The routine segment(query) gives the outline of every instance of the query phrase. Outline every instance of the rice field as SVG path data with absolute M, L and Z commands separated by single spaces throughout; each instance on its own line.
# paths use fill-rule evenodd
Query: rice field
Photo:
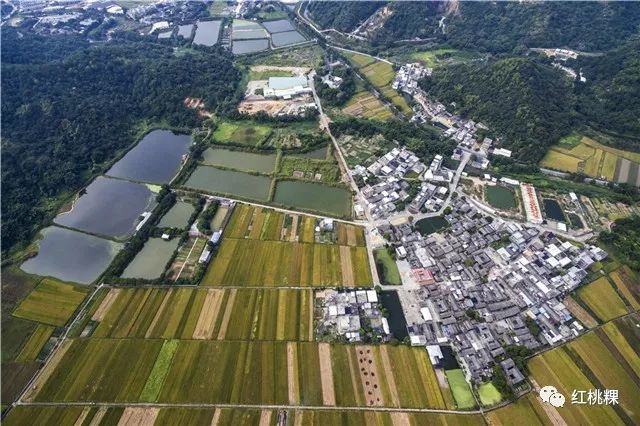
M 640 187 L 640 154 L 621 150 L 601 144 L 587 137 L 574 134 L 560 141 L 558 145 L 551 147 L 541 162 L 540 166 L 562 171 L 584 174 L 591 177 L 604 179 L 620 183 L 627 183 Z
M 486 415 L 490 425 L 498 426 L 519 425 L 551 425 L 553 424 L 544 411 L 539 400 L 537 398 L 534 393 L 530 393 L 515 402 L 504 407 L 490 412 Z
M 594 281 L 579 289 L 577 293 L 580 298 L 595 315 L 602 321 L 607 321 L 626 314 L 627 310 L 625 304 L 606 277 L 602 277 Z
M 54 330 L 54 327 L 39 324 L 35 329 L 19 353 L 15 360 L 21 362 L 36 360 L 41 351 L 51 336 Z
M 160 403 L 208 403 L 361 406 L 446 408 L 444 398 L 426 352 L 421 348 L 378 346 L 352 346 L 305 342 L 253 342 L 180 340 L 168 342 L 155 339 L 75 339 L 70 342 L 56 366 L 41 377 L 32 396 L 35 402 L 76 401 L 114 401 L 124 403 L 154 399 Z
M 544 353 L 531 359 L 528 365 L 533 378 L 540 386 L 553 385 L 568 398 L 568 402 L 558 412 L 568 424 L 637 424 L 640 420 L 637 408 L 637 398 L 640 393 L 640 359 L 638 350 L 640 346 L 640 315 L 636 314 L 617 319 L 576 339 L 568 344 Z M 573 389 L 578 390 L 603 389 L 619 389 L 619 406 L 570 404 Z
M 363 118 L 369 118 L 384 121 L 391 119 L 393 116 L 392 112 L 378 99 L 371 93 L 365 90 L 362 90 L 353 96 L 342 110 L 345 114 Z
M 49 423 L 63 426 L 103 424 L 117 424 L 121 421 L 143 421 L 147 424 L 168 425 L 180 425 L 187 424 L 227 426 L 275 426 L 277 423 L 279 411 L 266 409 L 215 408 L 177 408 L 99 407 L 84 406 L 66 407 L 17 406 L 4 421 L 9 426 L 42 424 Z M 289 425 L 300 425 L 323 426 L 334 424 L 361 426 L 385 426 L 393 424 L 412 426 L 426 425 L 443 426 L 457 426 L 484 425 L 481 415 L 438 414 L 434 413 L 341 411 L 303 410 L 281 410 L 286 412 Z
M 67 284 L 53 279 L 45 278 L 40 283 L 18 306 L 13 313 L 14 316 L 54 326 L 63 326 L 68 321 L 82 301 L 88 293 L 88 288 Z
M 332 243 L 345 246 L 365 246 L 366 244 L 363 227 L 340 222 L 334 222 L 334 231 L 323 231 L 316 240 L 315 229 L 321 220 L 310 216 L 291 214 L 269 209 L 242 204 L 237 204 L 230 220 L 225 230 L 225 234 L 228 238 L 239 239 L 255 239 L 267 241 L 283 241 L 313 243 L 317 242 Z
M 91 338 L 123 338 L 221 340 L 288 340 L 313 341 L 313 325 L 312 321 L 313 295 L 310 290 L 266 289 L 204 289 L 182 288 L 147 288 L 143 289 L 119 288 L 114 298 L 105 297 L 101 304 L 94 307 L 94 319 L 97 324 Z M 98 319 L 95 314 L 97 310 L 101 312 Z
M 354 247 L 324 244 L 311 244 L 291 242 L 225 238 L 202 281 L 203 286 L 256 286 L 273 287 L 284 286 L 307 287 L 371 287 L 372 281 L 365 247 Z
M 608 274 L 610 278 L 613 282 L 618 290 L 629 303 L 632 308 L 636 310 L 640 310 L 640 282 L 634 272 L 626 265 Z

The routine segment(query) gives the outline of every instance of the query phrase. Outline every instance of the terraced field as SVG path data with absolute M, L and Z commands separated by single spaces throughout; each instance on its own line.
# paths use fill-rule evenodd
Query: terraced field
M 299 291 L 280 289 L 257 290 L 251 289 L 228 289 L 158 288 L 137 289 L 110 289 L 116 297 L 105 297 L 101 304 L 94 306 L 92 314 L 97 325 L 91 337 L 96 338 L 196 339 L 201 340 L 291 340 L 308 341 L 313 340 L 312 322 L 313 294 L 308 290 Z
M 424 407 L 446 409 L 445 400 L 425 350 L 421 348 L 335 345 L 298 342 L 245 342 L 184 340 L 167 342 L 156 339 L 92 339 L 74 339 L 60 352 L 58 361 L 48 364 L 27 399 L 40 402 L 53 401 L 104 401 L 133 402 L 156 398 L 158 402 L 321 405 L 353 406 Z
M 607 324 L 601 329 L 589 332 L 568 344 L 544 353 L 531 359 L 528 365 L 533 377 L 538 384 L 555 386 L 571 401 L 570 396 L 573 390 L 608 389 L 619 389 L 619 405 L 587 405 L 566 403 L 558 412 L 568 424 L 639 424 L 640 414 L 637 409 L 637 397 L 640 393 L 640 359 L 638 349 L 640 345 L 640 315 L 636 313 L 632 315 L 617 319 Z

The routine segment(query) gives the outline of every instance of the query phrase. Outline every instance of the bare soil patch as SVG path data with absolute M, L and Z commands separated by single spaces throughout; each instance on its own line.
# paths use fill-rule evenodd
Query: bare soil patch
M 589 329 L 593 328 L 598 325 L 597 321 L 581 306 L 570 296 L 568 296 L 564 299 L 563 303 L 572 314 Z
M 410 419 L 408 413 L 404 412 L 392 412 L 391 414 L 391 418 L 393 426 L 407 426 L 411 424 Z
M 126 407 L 118 423 L 118 426 L 153 426 L 159 413 L 160 409 L 156 408 Z
M 297 349 L 294 342 L 287 342 L 287 361 L 288 383 L 288 391 L 289 403 L 292 405 L 297 404 L 299 399 L 298 390 L 298 380 L 296 364 L 296 353 Z
M 259 426 L 269 426 L 271 423 L 271 418 L 272 414 L 271 410 L 262 410 L 261 413 L 260 419 Z

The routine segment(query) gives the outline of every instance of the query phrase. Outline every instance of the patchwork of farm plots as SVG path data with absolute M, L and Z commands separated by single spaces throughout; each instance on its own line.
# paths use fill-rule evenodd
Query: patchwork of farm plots
M 383 61 L 379 61 L 369 56 L 352 53 L 345 53 L 354 68 L 358 69 L 359 72 L 403 113 L 407 114 L 411 114 L 412 110 L 405 100 L 391 85 L 395 76 L 395 72 L 391 64 Z
M 594 178 L 602 178 L 610 181 L 640 186 L 640 154 L 624 151 L 603 145 L 587 137 L 572 135 L 556 146 L 551 147 L 541 162 L 540 166 L 568 172 L 578 172 Z
M 604 322 L 626 314 L 640 307 L 640 282 L 635 274 L 628 267 L 624 267 L 609 273 L 609 278 L 606 276 L 601 277 L 578 290 L 576 296 L 578 300 L 582 302 L 589 315 Z
M 528 364 L 529 369 L 536 382 L 541 386 L 550 385 L 554 386 L 569 399 L 563 408 L 556 410 L 568 424 L 638 424 L 640 417 L 637 407 L 637 398 L 640 393 L 640 357 L 637 350 L 640 344 L 640 315 L 636 313 L 618 319 L 584 335 L 567 344 L 544 353 L 531 359 Z M 583 390 L 588 391 L 595 389 L 618 389 L 619 405 L 603 405 L 571 404 L 570 400 L 573 390 Z
M 319 221 L 315 218 L 307 216 L 291 215 L 275 211 L 241 204 L 237 206 L 227 227 L 223 241 L 201 284 L 208 286 L 327 287 L 329 286 L 368 287 L 372 284 L 367 252 L 364 246 L 364 234 L 361 228 L 348 224 L 336 223 L 331 230 L 315 231 Z
M 26 397 L 27 401 L 46 402 L 64 401 L 123 402 L 273 404 L 347 406 L 426 407 L 440 409 L 448 408 L 425 349 L 402 346 L 353 346 L 306 342 L 254 342 L 136 339 L 92 339 L 69 339 L 44 370 Z
M 309 290 L 298 291 L 283 289 L 205 289 L 183 288 L 147 288 L 143 289 L 113 288 L 106 291 L 87 316 L 81 336 L 97 338 L 197 339 L 220 340 L 286 340 L 313 341 L 312 302 L 313 293 Z
M 65 426 L 80 425 L 96 425 L 131 424 L 164 425 L 189 424 L 227 426 L 276 426 L 282 412 L 286 413 L 287 425 L 301 425 L 324 426 L 331 424 L 347 424 L 357 426 L 386 426 L 390 424 L 408 426 L 432 425 L 437 426 L 464 426 L 484 424 L 481 415 L 440 414 L 432 413 L 370 411 L 355 411 L 333 410 L 329 411 L 307 410 L 281 410 L 238 408 L 158 408 L 136 407 L 92 407 L 88 406 L 62 407 L 20 406 L 13 410 L 11 414 L 5 421 L 8 426 L 19 425 L 30 425 L 47 423 Z
M 342 110 L 346 114 L 358 117 L 369 118 L 385 121 L 392 118 L 394 116 L 389 109 L 378 99 L 371 93 L 363 89 L 362 89 L 353 96 Z

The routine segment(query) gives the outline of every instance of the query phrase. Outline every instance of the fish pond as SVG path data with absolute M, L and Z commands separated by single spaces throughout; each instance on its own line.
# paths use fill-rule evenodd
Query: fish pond
M 515 195 L 514 191 L 509 188 L 499 185 L 495 185 L 491 186 L 485 186 L 485 196 L 488 203 L 492 206 L 498 209 L 504 210 L 508 210 L 513 209 L 516 207 Z
M 429 235 L 440 230 L 445 228 L 449 226 L 449 222 L 444 218 L 439 216 L 421 219 L 415 223 L 416 229 L 423 235 Z
M 351 194 L 348 189 L 307 182 L 286 180 L 277 183 L 273 202 L 284 206 L 309 210 L 342 217 L 351 217 Z
M 158 224 L 158 227 L 163 228 L 173 228 L 184 229 L 188 224 L 189 219 L 195 210 L 195 207 L 189 203 L 181 201 L 177 201 L 171 208 L 162 218 Z
M 65 281 L 88 284 L 96 280 L 106 269 L 121 248 L 122 244 L 68 229 L 51 226 L 41 231 L 43 238 L 38 241 L 38 254 L 24 262 L 20 267 L 24 272 L 44 276 L 50 276 Z
M 167 130 L 154 130 L 146 135 L 142 140 L 121 159 L 109 169 L 106 175 L 131 180 L 159 184 L 169 183 L 177 173 L 182 162 L 182 158 L 187 152 L 191 143 L 191 136 L 186 134 L 177 134 Z
M 573 229 L 580 229 L 585 228 L 581 219 L 577 214 L 573 213 L 568 213 L 567 215 L 570 221 L 570 224 Z
M 269 43 L 268 39 L 255 39 L 253 40 L 246 40 L 234 41 L 232 45 L 232 50 L 233 54 L 244 54 L 257 52 L 269 49 Z
M 202 21 L 197 23 L 196 31 L 194 36 L 193 43 L 198 45 L 211 46 L 217 44 L 221 27 L 221 21 L 217 20 L 215 21 Z
M 267 32 L 263 29 L 259 28 L 257 29 L 233 30 L 232 37 L 233 40 L 240 40 L 259 39 L 263 39 L 267 37 Z
M 199 166 L 188 179 L 184 186 L 198 190 L 221 194 L 262 201 L 268 200 L 272 179 L 268 177 L 264 176 L 229 170 L 225 170 L 207 166 Z
M 553 199 L 543 199 L 544 210 L 546 217 L 559 222 L 565 222 L 566 220 L 564 214 L 560 205 L 557 200 Z
M 99 176 L 86 188 L 86 192 L 76 201 L 69 212 L 58 214 L 53 223 L 87 232 L 112 237 L 118 239 L 125 239 L 133 233 L 142 213 L 150 211 L 156 206 L 155 195 L 146 185 L 117 179 L 113 179 Z
M 280 20 L 268 21 L 262 23 L 263 26 L 271 33 L 285 32 L 292 31 L 295 29 L 291 23 L 291 22 L 285 19 Z
M 380 295 L 380 301 L 388 313 L 388 321 L 390 330 L 396 339 L 403 340 L 408 336 L 407 325 L 405 317 L 399 297 L 396 291 L 383 291 L 379 293 Z
M 218 166 L 240 170 L 251 171 L 268 174 L 273 172 L 276 164 L 276 154 L 261 154 L 217 148 L 209 148 L 203 154 L 203 163 L 212 166 Z
M 179 238 L 174 238 L 168 242 L 160 238 L 150 238 L 145 244 L 142 249 L 131 262 L 124 271 L 121 276 L 123 278 L 138 278 L 151 280 L 159 278 L 162 274 L 173 253 L 178 248 Z
M 182 25 L 178 26 L 178 30 L 177 35 L 184 38 L 188 40 L 191 38 L 193 30 L 194 25 L 192 24 L 185 24 L 187 25 Z
M 287 31 L 289 32 L 274 33 L 271 37 L 272 43 L 274 47 L 279 47 L 299 43 L 306 41 L 306 39 L 299 32 L 295 31 Z

